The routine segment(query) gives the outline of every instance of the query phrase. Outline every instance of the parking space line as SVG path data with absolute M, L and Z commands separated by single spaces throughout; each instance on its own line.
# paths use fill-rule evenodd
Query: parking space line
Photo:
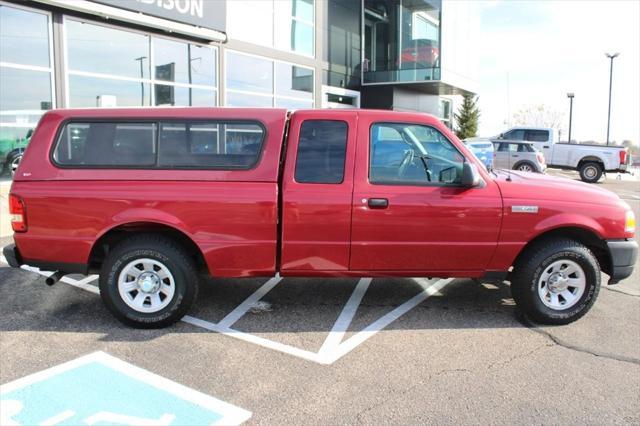
M 346 340 L 342 341 L 371 283 L 372 278 L 362 278 L 357 284 L 320 349 L 317 353 L 302 349 L 231 328 L 231 326 L 246 314 L 250 308 L 281 281 L 282 277 L 277 275 L 266 282 L 219 322 L 215 323 L 187 315 L 182 318 L 183 322 L 208 330 L 317 363 L 328 365 L 335 362 L 375 335 L 428 298 L 439 293 L 454 278 L 430 280 L 422 278 L 412 279 L 423 288 L 421 292 L 378 319 Z M 87 284 L 96 279 L 98 275 L 93 275 L 80 280 L 64 277 L 60 281 L 75 287 L 99 295 L 99 287 Z M 53 273 L 25 265 L 21 268 L 47 277 Z
M 285 344 L 267 339 L 251 334 L 229 328 L 221 327 L 217 324 L 187 315 L 181 319 L 187 323 L 199 327 L 251 343 L 270 349 L 278 351 L 314 362 L 323 363 L 318 354 L 316 353 Z
M 277 284 L 283 279 L 278 275 L 270 279 L 255 292 L 239 305 L 219 322 L 218 321 L 218 326 L 224 329 L 228 328 L 236 322 L 257 302 Z
M 339 345 L 334 352 L 324 354 L 324 362 L 331 364 L 347 354 L 386 327 L 430 297 L 436 294 L 449 283 L 454 280 L 453 278 L 445 279 L 441 279 L 434 282 L 421 278 L 414 278 L 415 281 L 423 287 L 423 291 L 406 302 L 394 309 Z
M 361 278 L 358 283 L 335 323 L 324 342 L 318 353 L 321 356 L 335 349 L 341 342 L 348 329 L 363 298 L 372 280 L 371 278 Z

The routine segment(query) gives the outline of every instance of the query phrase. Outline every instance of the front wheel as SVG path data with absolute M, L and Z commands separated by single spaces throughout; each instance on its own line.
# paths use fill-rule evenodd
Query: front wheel
M 133 236 L 124 241 L 111 250 L 103 264 L 100 276 L 100 295 L 108 309 L 123 323 L 138 328 L 159 328 L 167 326 L 181 319 L 190 308 L 197 294 L 199 277 L 193 261 L 184 250 L 170 239 L 161 236 L 149 235 Z
M 600 269 L 597 259 L 587 247 L 575 241 L 566 239 L 558 239 L 543 242 L 527 250 L 515 266 L 511 282 L 511 291 L 518 308 L 538 323 L 559 325 L 573 322 L 585 315 L 594 303 L 600 288 Z

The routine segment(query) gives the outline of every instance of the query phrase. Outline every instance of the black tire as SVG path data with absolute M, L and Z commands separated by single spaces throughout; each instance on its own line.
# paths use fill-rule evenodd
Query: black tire
M 591 251 L 585 246 L 575 241 L 567 239 L 555 239 L 541 242 L 526 250 L 520 257 L 514 268 L 511 279 L 511 291 L 518 308 L 529 317 L 538 323 L 556 325 L 568 324 L 584 316 L 592 306 L 596 299 L 600 288 L 601 277 L 599 263 Z M 553 309 L 544 304 L 538 290 L 538 285 L 543 273 L 554 263 L 563 260 L 573 261 L 582 268 L 586 282 L 584 291 L 575 304 L 565 309 Z
M 125 324 L 137 328 L 161 328 L 172 324 L 181 319 L 188 311 L 192 305 L 197 295 L 199 282 L 199 274 L 194 262 L 184 249 L 169 238 L 157 235 L 138 235 L 126 239 L 111 250 L 107 256 L 102 266 L 99 284 L 101 297 L 107 308 L 113 313 L 116 318 Z M 172 298 L 165 307 L 156 312 L 150 313 L 137 311 L 124 301 L 118 289 L 118 279 L 123 269 L 133 261 L 144 258 L 159 262 L 168 269 L 172 276 L 175 288 Z
M 580 167 L 579 172 L 581 180 L 588 183 L 595 183 L 599 181 L 603 173 L 602 167 L 599 163 L 595 162 L 584 162 Z
M 536 169 L 535 165 L 528 161 L 522 161 L 520 162 L 515 164 L 513 168 L 513 170 L 523 171 L 532 172 L 537 172 L 537 167 Z M 531 169 L 529 170 L 520 170 L 522 166 L 527 166 Z
M 5 169 L 8 175 L 13 179 L 18 164 L 19 164 L 23 157 L 23 153 L 22 152 L 18 152 L 8 157 L 6 162 Z

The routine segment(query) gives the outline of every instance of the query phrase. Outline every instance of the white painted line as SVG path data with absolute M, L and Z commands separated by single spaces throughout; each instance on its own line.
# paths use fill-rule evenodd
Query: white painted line
M 72 410 L 66 410 L 43 421 L 38 425 L 43 426 L 53 426 L 58 424 L 70 418 L 75 416 L 76 413 Z
M 332 329 L 329 333 L 318 353 L 321 356 L 326 353 L 335 350 L 341 342 L 348 329 L 365 294 L 372 280 L 371 278 L 361 278 L 358 283 L 335 323 Z
M 251 417 L 251 412 L 215 398 L 131 364 L 103 352 L 95 352 L 73 360 L 30 375 L 0 386 L 0 395 L 7 394 L 11 392 L 90 363 L 98 362 L 134 379 L 159 389 L 170 393 L 194 404 L 206 407 L 224 415 L 216 424 L 225 425 L 243 423 Z
M 330 353 L 325 353 L 323 359 L 326 363 L 330 364 L 336 361 L 348 353 L 383 329 L 421 303 L 429 297 L 435 294 L 454 279 L 453 278 L 436 281 L 432 283 L 427 280 L 420 278 L 413 279 L 423 286 L 424 290 L 420 293 L 377 320 L 338 346 L 334 352 Z
M 60 281 L 75 287 L 91 292 L 95 294 L 99 294 L 100 292 L 98 287 L 86 283 L 95 279 L 96 275 L 92 275 L 80 281 L 67 277 L 62 277 Z M 48 277 L 54 273 L 50 271 L 42 271 L 38 268 L 26 265 L 22 265 L 20 268 L 28 271 L 37 273 L 46 277 Z
M 270 349 L 278 351 L 304 359 L 323 364 L 321 357 L 316 353 L 267 339 L 254 335 L 229 328 L 221 327 L 217 324 L 187 315 L 181 319 L 183 322 L 228 336 L 261 346 Z
M 223 329 L 229 328 L 231 326 L 241 318 L 248 310 L 277 284 L 283 279 L 277 274 L 276 276 L 270 279 L 255 292 L 218 323 L 218 326 Z

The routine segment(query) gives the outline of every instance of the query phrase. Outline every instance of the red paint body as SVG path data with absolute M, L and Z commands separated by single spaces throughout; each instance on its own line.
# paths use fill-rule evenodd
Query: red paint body
M 490 175 L 460 141 L 434 117 L 422 114 L 359 110 L 314 110 L 294 112 L 289 119 L 284 109 L 160 108 L 144 109 L 58 110 L 45 114 L 35 132 L 15 178 L 11 192 L 24 200 L 28 230 L 13 236 L 24 261 L 86 264 L 98 239 L 114 228 L 141 223 L 165 225 L 181 232 L 199 247 L 211 275 L 231 277 L 272 275 L 277 272 L 289 276 L 404 276 L 479 277 L 490 271 L 507 271 L 528 241 L 548 231 L 564 227 L 581 228 L 602 239 L 629 238 L 634 236 L 623 230 L 627 205 L 612 193 L 583 183 L 512 171 L 510 182 L 503 173 Z M 225 171 L 211 170 L 122 170 L 57 168 L 50 160 L 50 152 L 60 125 L 70 118 L 142 119 L 193 118 L 259 120 L 267 130 L 262 154 L 256 167 L 250 170 Z M 374 122 L 413 122 L 434 127 L 444 134 L 470 162 L 477 164 L 485 185 L 477 187 L 372 185 L 368 179 L 369 155 L 369 129 Z M 303 184 L 295 182 L 294 173 L 300 126 L 307 119 L 343 120 L 349 125 L 344 180 L 339 184 Z M 362 199 L 387 198 L 390 205 L 385 209 L 371 209 Z M 512 213 L 511 206 L 538 205 L 538 214 Z M 284 139 L 286 122 L 290 122 L 286 145 Z

